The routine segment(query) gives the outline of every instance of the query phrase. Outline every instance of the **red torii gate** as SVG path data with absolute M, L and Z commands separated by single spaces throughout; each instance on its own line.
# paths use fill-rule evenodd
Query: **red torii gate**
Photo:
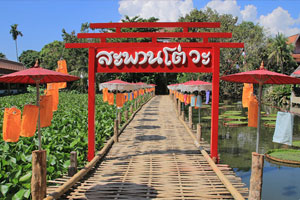
M 101 33 L 78 33 L 77 38 L 100 38 L 100 43 L 65 43 L 66 48 L 89 48 L 88 89 L 88 162 L 93 159 L 95 152 L 95 73 L 160 73 L 167 72 L 171 73 L 188 72 L 196 72 L 213 73 L 212 88 L 212 108 L 211 131 L 211 157 L 218 160 L 218 128 L 219 106 L 219 70 L 220 48 L 244 48 L 243 43 L 209 42 L 209 38 L 232 38 L 232 33 L 212 32 L 189 32 L 189 28 L 220 28 L 221 23 L 217 22 L 139 22 L 135 23 L 91 23 L 89 28 L 115 29 L 115 32 Z M 122 32 L 122 28 L 182 28 L 182 32 Z M 106 38 L 151 38 L 151 42 L 121 42 L 117 43 L 113 42 L 107 43 Z M 202 42 L 171 42 L 165 43 L 156 41 L 159 38 L 202 38 Z

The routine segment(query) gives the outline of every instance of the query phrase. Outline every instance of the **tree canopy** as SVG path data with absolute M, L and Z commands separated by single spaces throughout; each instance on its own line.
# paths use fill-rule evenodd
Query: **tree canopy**
M 40 59 L 40 53 L 38 51 L 32 50 L 27 50 L 22 52 L 19 58 L 19 61 L 23 63 L 23 64 L 26 68 L 30 68 L 30 67 L 34 66 L 36 60 L 39 59 Z
M 4 55 L 1 51 L 0 53 L 0 58 L 2 58 L 6 59 L 5 53 Z

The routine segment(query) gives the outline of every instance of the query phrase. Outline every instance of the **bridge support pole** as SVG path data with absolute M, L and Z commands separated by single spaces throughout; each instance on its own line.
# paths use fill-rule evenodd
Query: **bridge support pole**
M 119 130 L 118 126 L 119 128 L 119 123 L 117 119 L 114 121 L 114 136 L 113 136 L 115 144 L 117 141 L 118 143 L 118 132 Z
M 73 175 L 77 173 L 77 153 L 76 151 L 72 151 L 70 155 L 70 165 L 68 169 L 68 176 L 72 177 Z
M 46 198 L 46 191 L 47 187 L 46 176 L 47 169 L 46 164 L 46 150 L 37 150 L 32 152 L 32 170 L 31 187 L 31 191 L 32 199 L 35 200 L 42 200 L 45 196 Z
M 197 124 L 196 136 L 197 142 L 200 144 L 202 136 L 201 127 L 200 123 Z
M 177 99 L 177 106 L 178 116 L 180 116 L 181 112 L 181 106 L 180 108 L 181 101 L 180 103 L 179 99 Z
M 128 110 L 125 110 L 125 114 L 124 112 L 125 116 L 125 118 L 126 122 L 127 122 L 129 118 L 128 114 Z
M 192 106 L 189 106 L 189 119 L 188 117 L 189 121 L 189 128 L 192 129 L 192 124 L 193 126 L 192 119 Z
M 122 114 L 121 109 L 118 113 L 117 120 L 118 118 L 118 124 L 120 127 L 122 119 Z
M 130 108 L 130 114 L 134 113 L 133 112 L 133 105 L 131 103 Z
M 264 155 L 256 153 L 257 152 L 252 152 L 252 165 L 251 170 L 250 187 L 249 196 L 249 200 L 259 200 L 261 199 L 262 183 L 263 172 L 264 160 Z

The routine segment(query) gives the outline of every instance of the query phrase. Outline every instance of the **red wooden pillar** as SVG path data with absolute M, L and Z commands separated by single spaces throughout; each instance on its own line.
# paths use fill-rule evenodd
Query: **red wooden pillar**
M 213 75 L 212 84 L 212 108 L 211 133 L 211 157 L 218 162 L 218 128 L 219 108 L 219 65 L 220 49 L 218 48 L 214 48 L 213 51 L 214 51 L 213 58 Z
M 88 76 L 88 161 L 90 161 L 94 158 L 95 152 L 95 73 L 96 69 L 95 52 L 95 48 L 89 48 L 89 57 Z

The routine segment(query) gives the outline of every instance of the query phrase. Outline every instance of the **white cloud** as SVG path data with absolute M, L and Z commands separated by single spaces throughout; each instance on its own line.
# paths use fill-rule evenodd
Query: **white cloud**
M 210 0 L 205 7 L 205 8 L 209 7 L 215 10 L 221 14 L 231 14 L 239 18 L 238 23 L 242 21 L 251 21 L 255 23 L 259 23 L 260 25 L 264 26 L 269 33 L 274 36 L 279 32 L 289 36 L 300 32 L 299 26 L 297 27 L 300 23 L 300 15 L 298 19 L 292 18 L 288 11 L 283 9 L 284 8 L 279 7 L 275 9 L 270 13 L 265 16 L 261 15 L 258 19 L 257 14 L 257 8 L 253 5 L 246 5 L 243 9 L 238 5 L 236 0 Z
M 257 21 L 256 16 L 257 18 L 257 8 L 253 5 L 248 5 L 244 7 L 246 8 L 245 9 L 241 11 L 242 19 L 245 21 L 251 21 L 255 22 Z
M 272 12 L 265 16 L 261 15 L 259 19 L 259 23 L 270 31 L 271 35 L 275 35 L 279 32 L 284 34 L 287 36 L 289 36 L 300 32 L 300 28 L 295 26 L 298 22 L 300 19 L 293 19 L 287 10 L 282 9 L 284 8 L 279 7 L 275 9 Z
M 213 0 L 209 2 L 208 2 L 206 6 L 206 8 L 208 7 L 212 9 L 217 11 L 218 13 L 223 14 L 232 14 L 233 16 L 237 16 L 240 20 L 241 16 L 240 6 L 238 6 L 236 0 Z
M 292 18 L 288 11 L 280 7 L 276 8 L 270 13 L 266 15 L 262 15 L 258 17 L 257 10 L 256 6 L 251 4 L 246 6 L 242 8 L 238 5 L 237 0 L 210 0 L 204 8 L 210 7 L 216 11 L 221 14 L 231 14 L 239 18 L 238 23 L 240 23 L 243 21 L 251 21 L 255 23 L 258 23 L 263 26 L 268 30 L 270 34 L 274 36 L 279 32 L 289 36 L 300 32 L 300 14 L 298 19 Z M 127 15 L 130 17 L 133 17 L 138 15 L 143 18 L 156 17 L 161 21 L 176 21 L 180 16 L 184 16 L 190 12 L 194 7 L 193 0 L 125 0 L 119 0 L 119 12 L 122 16 Z
M 127 15 L 130 17 L 139 16 L 143 18 L 157 17 L 161 21 L 168 21 L 173 22 L 177 21 L 180 16 L 184 16 L 190 12 L 194 7 L 193 4 L 193 0 L 129 0 L 131 1 L 125 0 L 120 0 L 119 3 L 119 13 L 123 16 Z

